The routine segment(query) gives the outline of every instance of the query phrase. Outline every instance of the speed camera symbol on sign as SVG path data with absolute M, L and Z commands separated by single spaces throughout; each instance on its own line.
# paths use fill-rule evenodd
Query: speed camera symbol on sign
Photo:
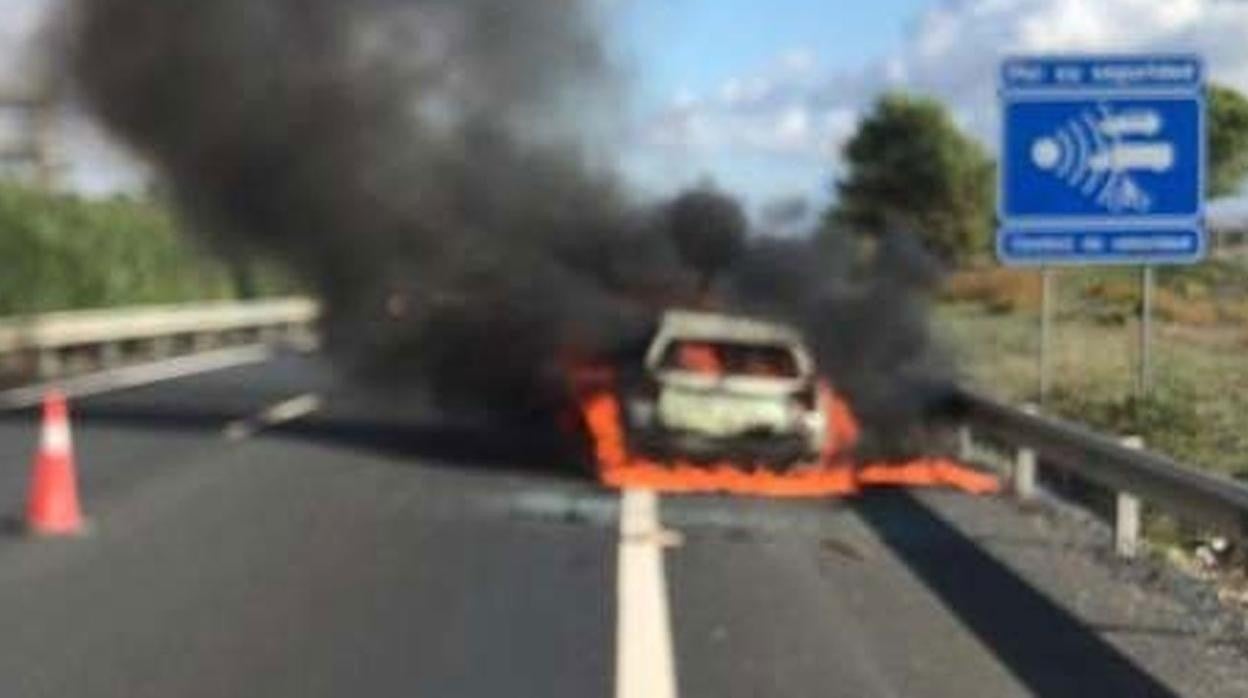
M 1175 149 L 1173 144 L 1165 141 L 1131 140 L 1140 137 L 1149 138 L 1157 136 L 1162 130 L 1165 122 L 1160 114 L 1151 110 L 1134 110 L 1115 114 L 1109 106 L 1100 104 L 1097 113 L 1086 111 L 1071 119 L 1055 133 L 1036 138 L 1031 146 L 1031 161 L 1038 169 L 1049 172 L 1111 212 L 1131 211 L 1145 213 L 1151 209 L 1153 199 L 1130 174 L 1134 171 L 1165 173 L 1175 166 Z

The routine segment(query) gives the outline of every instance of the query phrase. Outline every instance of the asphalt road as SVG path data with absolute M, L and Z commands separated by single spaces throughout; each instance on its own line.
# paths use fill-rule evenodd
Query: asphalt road
M 621 498 L 576 475 L 565 452 L 540 429 L 448 420 L 414 401 L 370 398 L 344 385 L 317 358 L 290 357 L 88 398 L 72 404 L 82 493 L 92 525 L 90 535 L 70 541 L 31 540 L 10 529 L 0 540 L 0 696 L 206 697 L 211 696 L 536 696 L 558 698 L 663 694 L 664 675 L 679 696 L 1248 696 L 1248 666 L 1238 637 L 1228 637 L 1180 597 L 1105 558 L 1104 531 L 1075 518 L 1018 510 L 1008 502 L 936 492 L 879 492 L 853 501 L 774 502 L 708 497 L 659 499 L 657 519 L 621 533 Z M 0 414 L 0 514 L 19 514 L 36 430 L 33 411 Z M 316 410 L 294 415 L 270 409 L 294 398 Z M 644 681 L 619 682 L 622 664 Z

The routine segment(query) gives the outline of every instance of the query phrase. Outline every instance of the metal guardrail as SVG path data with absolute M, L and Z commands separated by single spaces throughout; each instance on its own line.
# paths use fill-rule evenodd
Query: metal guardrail
M 0 320 L 0 354 L 10 366 L 33 360 L 33 370 L 43 378 L 61 373 L 62 356 L 69 352 L 85 349 L 97 350 L 102 364 L 114 364 L 120 359 L 122 346 L 147 343 L 151 354 L 159 356 L 172 353 L 174 340 L 183 339 L 195 350 L 210 348 L 224 339 L 236 336 L 263 341 L 277 341 L 283 338 L 306 338 L 319 313 L 319 306 L 313 301 L 302 297 L 258 301 L 186 304 L 99 310 L 59 312 Z
M 1058 467 L 1118 493 L 1116 536 L 1119 552 L 1128 556 L 1134 553 L 1139 527 L 1139 500 L 1147 501 L 1189 522 L 1208 527 L 1219 534 L 1248 543 L 1248 486 L 1233 480 L 1193 469 L 1167 457 L 1141 450 L 1142 444 L 1129 445 L 1068 422 L 1007 406 L 970 392 L 961 392 L 955 400 L 964 424 L 963 449 L 967 448 L 979 434 L 1016 449 L 1012 478 L 1014 492 L 1025 499 L 1033 495 L 1036 464 Z

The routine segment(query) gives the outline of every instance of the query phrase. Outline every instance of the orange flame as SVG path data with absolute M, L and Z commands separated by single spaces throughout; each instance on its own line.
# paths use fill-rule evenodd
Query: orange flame
M 723 363 L 714 347 L 708 344 L 698 343 L 688 343 L 679 346 L 677 361 L 681 368 L 694 372 L 712 375 L 719 375 L 723 373 Z
M 849 458 L 860 434 L 859 426 L 848 404 L 825 385 L 820 386 L 821 397 L 829 404 L 829 446 L 819 462 L 802 465 L 783 473 L 761 467 L 750 467 L 728 462 L 701 464 L 682 459 L 660 462 L 630 453 L 621 417 L 620 402 L 614 391 L 610 374 L 599 367 L 574 372 L 582 388 L 576 391 L 580 411 L 592 443 L 600 481 L 612 488 L 642 488 L 671 493 L 721 493 L 786 498 L 855 495 L 864 487 L 899 486 L 949 486 L 974 494 L 991 494 L 1000 491 L 1000 482 L 996 478 L 945 459 L 922 459 L 900 464 L 878 463 L 857 467 Z

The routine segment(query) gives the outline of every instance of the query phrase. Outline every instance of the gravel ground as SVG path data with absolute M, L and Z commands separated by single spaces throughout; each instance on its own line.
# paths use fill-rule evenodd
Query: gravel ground
M 1184 696 L 1248 696 L 1248 614 L 1241 605 L 1225 602 L 1228 596 L 1223 578 L 1194 574 L 1191 565 L 1177 565 L 1173 555 L 1151 550 L 1132 561 L 1119 560 L 1112 553 L 1112 531 L 1095 516 L 1049 497 L 1027 507 L 1007 499 L 974 499 L 942 492 L 927 492 L 917 495 L 921 502 L 982 547 L 985 551 L 1108 642 Z

